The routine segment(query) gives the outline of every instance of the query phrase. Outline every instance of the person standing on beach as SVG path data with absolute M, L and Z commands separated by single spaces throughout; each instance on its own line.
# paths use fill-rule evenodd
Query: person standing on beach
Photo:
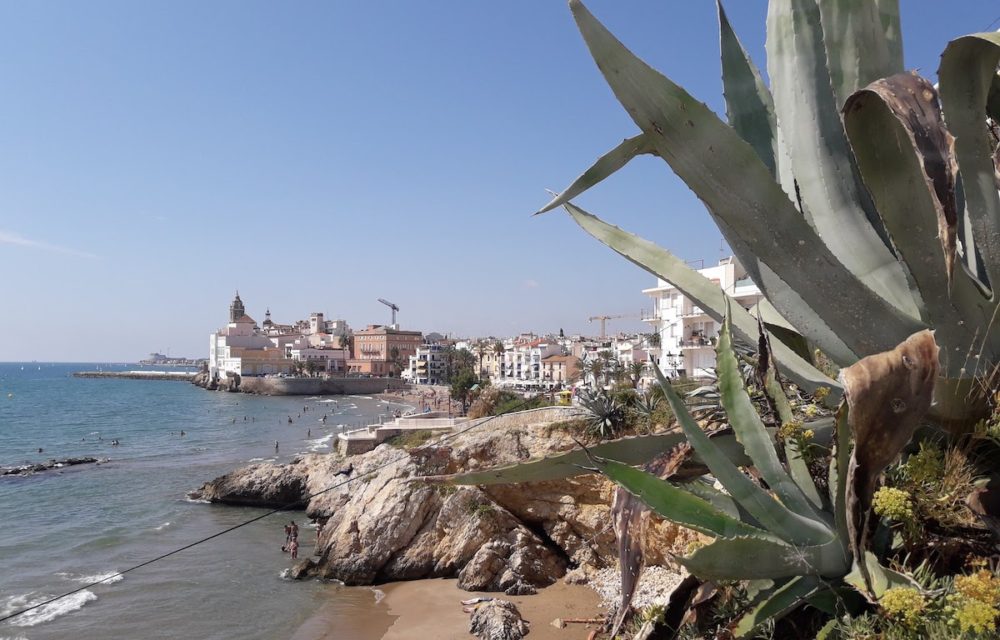
M 290 543 L 289 548 L 291 555 L 291 559 L 297 559 L 298 543 L 297 539 L 293 538 Z
M 284 545 L 282 547 L 282 551 L 287 551 L 291 541 L 291 527 L 287 523 L 284 527 L 284 530 L 286 537 Z
M 290 536 L 292 541 L 297 541 L 299 530 L 297 525 L 294 521 L 290 521 Z
M 279 451 L 279 444 L 278 440 L 275 440 L 274 447 L 275 454 L 277 454 Z

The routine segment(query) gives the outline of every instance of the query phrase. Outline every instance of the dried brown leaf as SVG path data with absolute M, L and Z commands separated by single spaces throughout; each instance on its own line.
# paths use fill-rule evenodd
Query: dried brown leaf
M 931 331 L 925 330 L 912 335 L 893 350 L 869 356 L 842 370 L 840 375 L 849 409 L 849 423 L 854 440 L 847 478 L 847 522 L 851 548 L 855 558 L 863 557 L 871 502 L 880 473 L 898 456 L 929 409 L 939 368 L 939 349 Z M 864 574 L 864 563 L 860 563 Z

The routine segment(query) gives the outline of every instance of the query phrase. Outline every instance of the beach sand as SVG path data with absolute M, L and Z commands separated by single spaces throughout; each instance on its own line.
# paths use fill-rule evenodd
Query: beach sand
M 501 593 L 475 593 L 458 588 L 456 579 L 443 579 L 394 583 L 382 587 L 386 594 L 384 602 L 395 619 L 381 640 L 400 640 L 416 638 L 431 638 L 443 640 L 467 640 L 472 637 L 468 632 L 470 614 L 464 613 L 460 601 L 477 596 L 484 596 L 509 600 L 515 604 L 525 620 L 531 623 L 529 637 L 533 640 L 567 640 L 587 637 L 584 625 L 573 624 L 559 630 L 550 624 L 557 618 L 591 618 L 603 612 L 599 607 L 597 594 L 587 586 L 566 584 L 560 581 L 532 596 L 507 596 Z
M 530 640 L 574 640 L 585 637 L 589 631 L 585 625 L 573 624 L 559 630 L 550 624 L 557 618 L 591 618 L 603 613 L 596 593 L 587 586 L 566 584 L 560 581 L 532 596 L 507 596 L 501 593 L 468 592 L 458 588 L 456 579 L 435 579 L 390 583 L 376 588 L 386 595 L 377 605 L 372 588 L 360 587 L 343 588 L 331 596 L 332 600 L 309 619 L 292 635 L 292 640 L 407 640 L 415 638 L 430 640 L 468 640 L 473 637 L 468 632 L 470 614 L 463 613 L 460 601 L 478 596 L 506 599 L 514 603 L 525 620 L 531 623 Z

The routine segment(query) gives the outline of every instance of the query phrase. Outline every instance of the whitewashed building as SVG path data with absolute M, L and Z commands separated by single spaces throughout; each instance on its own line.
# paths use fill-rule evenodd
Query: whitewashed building
M 673 286 L 659 278 L 656 286 L 642 291 L 653 299 L 653 313 L 644 319 L 660 337 L 659 360 L 658 365 L 665 375 L 672 377 L 703 377 L 715 368 L 715 346 L 721 326 Z M 700 273 L 715 283 L 743 307 L 749 309 L 761 299 L 762 293 L 749 278 L 744 268 L 733 256 L 722 260 L 715 266 L 698 269 Z

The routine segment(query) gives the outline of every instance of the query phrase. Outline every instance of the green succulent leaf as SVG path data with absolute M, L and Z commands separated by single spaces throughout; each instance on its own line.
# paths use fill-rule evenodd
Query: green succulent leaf
M 943 345 L 942 364 L 951 375 L 959 375 L 977 338 L 979 328 L 988 324 L 992 310 L 986 297 L 963 268 L 954 269 L 958 218 L 956 191 L 957 168 L 952 151 L 954 140 L 941 121 L 936 92 L 929 82 L 913 74 L 899 74 L 873 83 L 851 96 L 844 109 L 845 125 L 865 181 L 897 250 L 904 260 L 925 304 L 928 320 L 937 329 L 936 338 Z
M 768 621 L 779 619 L 799 606 L 811 595 L 824 586 L 819 579 L 813 576 L 799 576 L 792 579 L 774 591 L 767 599 L 756 606 L 742 617 L 733 629 L 734 637 L 739 638 L 752 637 L 753 632 L 762 624 Z
M 838 541 L 815 546 L 796 546 L 755 537 L 738 537 L 734 538 L 720 538 L 684 557 L 677 558 L 678 562 L 684 566 L 694 575 L 704 580 L 745 580 L 767 578 L 775 579 L 795 577 L 805 575 L 815 575 L 832 578 L 840 577 L 846 574 L 849 564 Z
M 867 550 L 864 554 L 867 571 L 871 578 L 872 592 L 868 592 L 863 573 L 856 560 L 851 571 L 844 577 L 844 581 L 871 599 L 880 600 L 887 590 L 894 587 L 901 587 L 920 588 L 911 578 L 903 574 L 887 568 L 880 564 L 877 557 Z
M 566 189 L 535 214 L 537 215 L 551 210 L 566 203 L 619 170 L 638 155 L 656 153 L 645 134 L 641 134 L 625 140 L 612 150 L 602 156 Z
M 772 97 L 757 68 L 752 62 L 735 34 L 720 1 L 716 1 L 719 19 L 723 85 L 729 123 L 754 150 L 773 176 L 777 176 L 776 122 Z
M 919 307 L 911 292 L 903 269 L 887 246 L 876 211 L 857 174 L 832 88 L 818 5 L 815 0 L 772 0 L 769 4 L 767 23 L 768 68 L 779 126 L 790 135 L 785 141 L 801 199 L 804 213 L 834 256 L 874 292 L 913 319 L 921 318 Z M 895 344 L 884 344 L 878 351 L 890 348 Z M 860 79 L 856 77 L 844 81 L 852 84 Z M 897 335 L 895 342 L 901 341 L 906 335 Z M 840 6 L 844 3 L 823 3 Z M 801 294 L 802 288 L 792 285 Z
M 813 507 L 821 510 L 823 503 L 811 474 L 807 463 L 795 440 L 788 439 L 784 445 L 789 474 Z M 794 421 L 794 415 L 791 406 L 779 380 L 772 360 L 768 357 L 768 364 L 763 383 L 764 392 L 771 399 L 781 425 Z
M 725 237 L 739 254 L 749 251 L 800 296 L 856 354 L 865 354 L 889 349 L 923 325 L 876 293 L 840 262 L 800 214 L 751 147 L 703 104 L 633 55 L 600 24 L 578 0 L 571 0 L 571 9 L 596 62 L 621 103 L 642 131 L 649 137 L 658 153 L 703 201 Z M 868 281 L 881 275 L 873 272 L 862 274 Z M 864 320 L 875 315 L 881 320 L 874 324 Z M 863 254 L 862 245 L 853 248 L 854 253 Z M 807 327 L 800 327 L 804 335 L 809 336 Z M 816 273 L 824 273 L 822 278 L 811 277 Z
M 683 483 L 680 487 L 692 494 L 709 502 L 717 509 L 735 519 L 741 519 L 741 512 L 736 502 L 727 494 L 717 489 L 704 478 L 700 478 L 691 481 Z
M 726 294 L 714 283 L 665 249 L 607 223 L 574 205 L 568 203 L 564 208 L 580 226 L 591 235 L 630 261 L 651 273 L 669 282 L 717 321 L 721 322 L 725 314 Z M 831 395 L 839 399 L 840 386 L 784 344 L 779 342 L 773 345 L 775 358 L 783 373 L 802 387 L 811 391 L 823 385 L 834 390 Z M 732 319 L 735 329 L 744 340 L 754 342 L 757 330 L 757 321 L 739 305 L 734 305 Z
M 817 520 L 797 514 L 775 499 L 747 476 L 730 460 L 700 428 L 690 415 L 680 398 L 658 368 L 653 369 L 676 417 L 690 444 L 727 491 L 748 513 L 770 532 L 791 543 L 813 545 L 828 542 L 833 534 L 825 524 Z
M 875 4 L 878 10 L 889 55 L 889 64 L 890 72 L 885 75 L 904 71 L 903 44 L 900 22 L 900 13 L 899 0 L 875 0 Z
M 966 213 L 971 223 L 976 247 L 982 256 L 986 271 L 994 288 L 1000 281 L 1000 206 L 990 143 L 983 118 L 1000 57 L 1000 33 L 981 33 L 962 37 L 950 42 L 942 55 L 938 73 L 940 95 L 946 121 L 951 132 L 955 137 L 955 149 L 961 174 L 966 203 Z
M 873 0 L 834 0 L 817 3 L 821 13 L 822 33 L 829 70 L 837 105 L 843 105 L 849 96 L 859 89 L 878 79 L 903 72 L 902 60 L 892 60 L 880 9 Z M 898 22 L 898 5 L 895 16 Z
M 745 536 L 765 538 L 773 538 L 765 531 L 749 525 L 717 509 L 710 503 L 667 481 L 639 469 L 610 460 L 595 459 L 594 463 L 602 473 L 637 497 L 651 509 L 665 519 L 692 529 L 704 534 L 723 537 Z
M 834 433 L 834 442 L 831 454 L 828 479 L 828 485 L 830 493 L 830 501 L 833 506 L 835 522 L 838 535 L 845 547 L 850 537 L 847 522 L 847 488 L 848 470 L 851 454 L 851 433 L 849 425 L 849 410 L 846 402 L 842 402 L 836 413 Z
M 778 458 L 774 443 L 770 438 L 744 387 L 739 365 L 733 351 L 730 318 L 728 314 L 723 322 L 716 350 L 717 370 L 722 401 L 729 422 L 754 465 L 766 483 L 786 506 L 801 516 L 819 520 L 820 516 L 800 488 L 787 473 Z

